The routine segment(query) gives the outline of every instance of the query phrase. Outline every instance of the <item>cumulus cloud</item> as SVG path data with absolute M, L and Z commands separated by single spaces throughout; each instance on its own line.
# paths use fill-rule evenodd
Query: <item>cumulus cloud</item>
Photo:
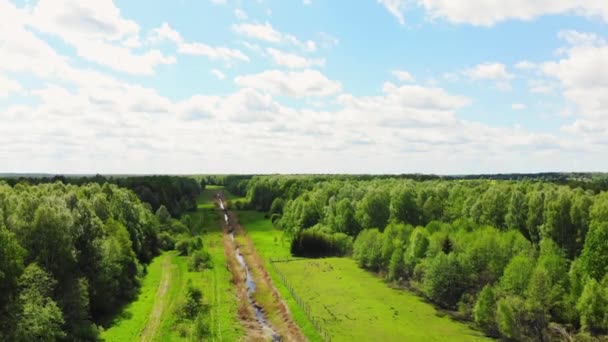
M 288 72 L 277 70 L 269 70 L 256 74 L 239 76 L 235 78 L 235 83 L 242 87 L 247 87 L 263 91 L 273 95 L 287 96 L 296 98 L 309 97 L 320 97 L 332 95 L 341 91 L 341 82 L 331 80 L 318 71 L 309 69 L 301 71 Z
M 314 66 L 321 66 L 325 65 L 325 59 L 312 59 L 306 58 L 296 54 L 284 52 L 273 48 L 267 48 L 266 51 L 274 61 L 276 64 L 284 66 L 291 68 L 306 68 Z
M 394 77 L 403 82 L 413 82 L 416 80 L 415 79 L 409 72 L 400 70 L 394 70 L 390 73 L 392 73 Z
M 504 1 L 500 0 L 418 0 L 418 4 L 423 7 L 431 18 L 442 18 L 454 23 L 464 23 L 481 26 L 491 26 L 497 23 L 511 19 L 524 20 L 531 20 L 539 16 L 565 13 L 569 13 L 586 16 L 597 16 L 608 22 L 608 2 L 592 0 L 537 0 L 533 1 L 521 0 Z
M 186 55 L 195 55 L 208 57 L 209 59 L 216 60 L 221 60 L 227 63 L 229 63 L 235 60 L 245 61 L 249 61 L 249 57 L 239 50 L 225 47 L 216 47 L 198 42 L 187 42 L 184 40 L 179 32 L 170 27 L 168 23 L 164 22 L 160 27 L 153 30 L 150 39 L 153 41 L 161 41 L 165 40 L 170 41 L 176 44 L 178 53 Z
M 126 73 L 150 75 L 158 65 L 167 64 L 175 64 L 175 57 L 163 55 L 159 50 L 149 50 L 143 53 L 136 53 L 133 49 L 141 46 L 139 34 L 140 28 L 136 22 L 123 18 L 119 10 L 111 0 L 91 1 L 59 0 L 60 1 L 40 0 L 31 9 L 27 8 L 28 13 L 27 20 L 28 25 L 38 30 L 58 37 L 75 48 L 79 56 L 96 63 Z
M 482 63 L 471 68 L 464 70 L 463 74 L 473 80 L 485 80 L 494 81 L 499 89 L 509 89 L 510 87 L 509 82 L 514 76 L 508 72 L 506 66 L 501 63 Z
M 22 86 L 19 83 L 0 74 L 0 98 L 8 96 L 9 94 L 17 92 L 22 90 Z
M 267 22 L 263 24 L 255 23 L 246 23 L 235 25 L 233 26 L 233 30 L 237 33 L 244 36 L 276 44 L 280 43 L 293 45 L 310 52 L 318 50 L 315 42 L 311 40 L 302 41 L 290 34 L 283 33 L 273 28 L 273 26 Z

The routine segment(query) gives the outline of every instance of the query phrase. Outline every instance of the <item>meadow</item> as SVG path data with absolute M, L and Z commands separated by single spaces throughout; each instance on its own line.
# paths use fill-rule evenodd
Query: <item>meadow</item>
M 198 272 L 188 271 L 188 256 L 178 256 L 176 251 L 165 252 L 152 261 L 143 280 L 139 295 L 136 300 L 128 304 L 101 335 L 107 341 L 130 341 L 134 340 L 149 341 L 185 341 L 189 338 L 180 333 L 187 327 L 180 326 L 175 311 L 185 296 L 186 287 L 189 282 L 202 291 L 205 303 L 210 307 L 209 316 L 210 334 L 208 339 L 212 341 L 235 341 L 241 338 L 243 332 L 237 317 L 237 304 L 230 273 L 225 266 L 226 261 L 222 239 L 222 232 L 218 216 L 213 203 L 214 189 L 203 191 L 197 202 L 197 211 L 188 214 L 194 220 L 203 220 L 202 234 L 204 247 L 211 255 L 215 267 Z
M 275 262 L 275 266 L 302 300 L 309 308 L 314 319 L 321 323 L 322 330 L 330 336 L 332 341 L 376 340 L 391 341 L 478 341 L 489 340 L 467 325 L 453 320 L 437 311 L 433 306 L 406 290 L 398 290 L 387 287 L 385 282 L 373 274 L 359 268 L 352 258 L 326 258 L 324 259 L 302 259 L 286 262 Z M 286 300 L 294 318 L 311 341 L 318 341 L 322 340 L 303 310 L 296 302 L 278 273 L 270 264 L 270 260 L 281 260 L 291 258 L 289 241 L 283 238 L 282 232 L 274 228 L 271 222 L 261 213 L 253 211 L 238 211 L 240 222 L 255 245 L 257 251 L 264 259 L 266 267 L 282 297 Z

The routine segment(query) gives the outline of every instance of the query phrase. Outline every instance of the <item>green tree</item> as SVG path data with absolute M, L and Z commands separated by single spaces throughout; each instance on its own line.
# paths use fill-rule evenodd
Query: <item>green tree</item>
M 401 246 L 398 246 L 393 252 L 390 259 L 388 270 L 388 280 L 397 280 L 405 274 L 405 266 L 403 258 L 404 252 Z
M 479 294 L 478 298 L 473 311 L 473 316 L 476 323 L 486 332 L 491 334 L 495 334 L 497 329 L 496 324 L 496 304 L 497 300 L 494 288 L 490 285 L 486 285 Z
M 416 201 L 417 195 L 414 188 L 409 185 L 402 185 L 391 191 L 390 206 L 390 216 L 398 221 L 415 225 L 419 223 L 419 219 L 420 213 Z
M 365 195 L 359 203 L 356 213 L 359 222 L 362 228 L 377 228 L 382 231 L 385 227 L 388 221 L 390 215 L 389 204 L 390 199 L 386 191 L 375 189 L 366 193 Z
M 55 341 L 66 336 L 62 329 L 64 321 L 61 311 L 55 302 L 50 296 L 56 282 L 46 271 L 34 264 L 30 264 L 25 269 L 19 281 L 20 292 L 18 302 L 19 310 L 17 314 L 17 323 L 15 327 L 15 340 L 20 342 L 39 341 Z
M 608 319 L 608 299 L 605 292 L 600 285 L 595 279 L 590 278 L 585 285 L 581 295 L 576 305 L 576 308 L 580 315 L 580 322 L 582 329 L 594 333 L 605 331 L 608 327 L 606 324 L 606 319 Z
M 446 308 L 454 308 L 467 288 L 467 281 L 465 271 L 454 254 L 447 255 L 440 252 L 431 260 L 424 277 L 423 286 L 425 294 L 433 301 Z

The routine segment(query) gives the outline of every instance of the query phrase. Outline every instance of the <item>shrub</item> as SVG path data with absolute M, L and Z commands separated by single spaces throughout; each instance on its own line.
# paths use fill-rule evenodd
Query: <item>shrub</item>
M 193 252 L 190 258 L 189 267 L 189 271 L 201 271 L 205 269 L 209 269 L 213 267 L 213 263 L 211 259 L 211 255 L 205 250 L 201 250 L 199 251 Z
M 189 248 L 190 244 L 188 240 L 184 239 L 180 240 L 175 243 L 175 250 L 177 250 L 180 256 L 184 256 L 188 255 L 189 251 Z
M 342 256 L 352 252 L 352 239 L 346 235 L 341 233 L 331 234 L 324 233 L 312 230 L 304 230 L 297 235 L 292 241 L 291 246 L 291 251 L 292 255 L 311 257 Z
M 167 251 L 169 250 L 173 250 L 175 247 L 175 241 L 173 237 L 169 233 L 165 232 L 161 232 L 158 237 L 159 243 L 159 247 L 163 250 Z

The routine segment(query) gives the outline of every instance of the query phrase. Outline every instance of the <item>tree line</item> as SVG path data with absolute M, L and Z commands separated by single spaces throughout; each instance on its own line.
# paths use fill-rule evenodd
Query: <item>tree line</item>
M 519 340 L 550 340 L 568 335 L 582 339 L 605 335 L 608 330 L 608 193 L 591 189 L 535 180 L 513 181 L 474 179 L 416 181 L 407 179 L 387 178 L 366 180 L 320 176 L 256 176 L 247 181 L 247 194 L 251 207 L 266 211 L 276 226 L 292 237 L 292 251 L 311 256 L 352 254 L 360 266 L 381 273 L 389 281 L 411 287 L 441 307 L 456 311 L 463 318 L 472 320 L 489 335 Z
M 194 177 L 170 176 L 163 175 L 141 176 L 105 176 L 97 174 L 93 176 L 65 176 L 61 175 L 45 177 L 9 177 L 1 179 L 11 186 L 21 183 L 24 184 L 37 184 L 61 182 L 65 184 L 82 185 L 93 183 L 101 185 L 107 183 L 111 183 L 134 191 L 141 200 L 147 203 L 151 206 L 153 211 L 158 210 L 161 205 L 165 206 L 169 211 L 173 217 L 179 217 L 185 212 L 194 210 L 196 207 L 196 200 L 201 191 L 204 190 L 206 183 L 205 178 L 198 179 Z

